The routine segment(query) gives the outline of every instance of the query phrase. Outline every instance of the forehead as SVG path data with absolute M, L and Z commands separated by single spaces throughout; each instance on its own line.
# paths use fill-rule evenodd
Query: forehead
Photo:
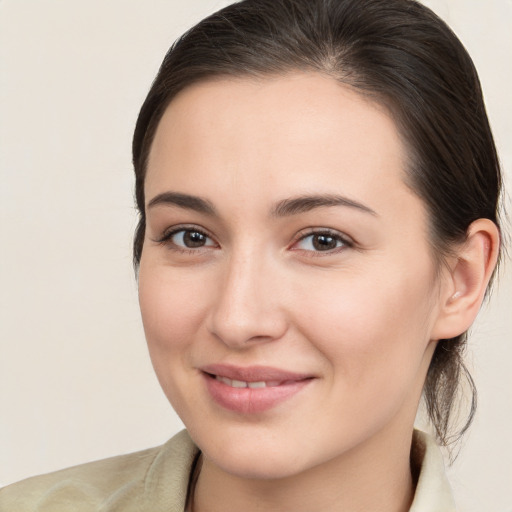
M 199 83 L 184 90 L 170 103 L 157 129 L 149 157 L 146 185 L 146 199 L 169 188 L 186 193 L 192 185 L 198 195 L 208 195 L 215 188 L 231 194 L 236 191 L 243 195 L 262 197 L 271 201 L 287 195 L 315 192 L 338 192 L 362 200 L 378 200 L 378 195 L 396 196 L 410 193 L 403 180 L 406 154 L 394 121 L 385 108 L 331 78 L 318 74 L 297 73 L 292 75 L 258 79 L 220 79 Z

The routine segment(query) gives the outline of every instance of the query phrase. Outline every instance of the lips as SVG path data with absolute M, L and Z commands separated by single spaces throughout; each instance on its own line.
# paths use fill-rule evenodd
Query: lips
M 275 387 L 282 384 L 284 382 L 276 381 L 257 381 L 251 382 L 238 380 L 220 376 L 216 375 L 215 379 L 231 387 L 238 388 L 247 388 L 258 389 L 266 387 Z
M 264 412 L 291 398 L 311 383 L 314 377 L 308 374 L 302 374 L 264 366 L 241 367 L 220 364 L 216 365 L 208 365 L 200 368 L 208 391 L 213 400 L 224 408 L 242 414 L 255 414 Z

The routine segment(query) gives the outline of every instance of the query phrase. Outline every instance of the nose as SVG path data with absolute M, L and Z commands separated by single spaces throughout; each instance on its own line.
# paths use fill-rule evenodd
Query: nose
M 234 349 L 241 349 L 257 343 L 263 343 L 280 339 L 285 333 L 288 327 L 288 323 L 284 306 L 280 300 L 282 289 L 277 270 L 271 261 L 266 261 L 259 255 L 253 252 L 252 254 L 238 255 L 233 255 L 221 274 L 222 278 L 209 315 L 207 324 L 210 332 L 228 346 Z

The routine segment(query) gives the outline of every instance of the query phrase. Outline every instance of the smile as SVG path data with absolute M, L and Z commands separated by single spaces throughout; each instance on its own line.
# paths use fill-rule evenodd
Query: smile
M 215 379 L 231 387 L 236 388 L 248 388 L 255 389 L 269 387 L 274 387 L 278 386 L 282 384 L 282 382 L 276 381 L 262 381 L 250 382 L 232 379 L 225 377 L 220 376 L 216 375 Z
M 268 367 L 237 367 L 225 365 L 211 365 L 201 368 L 201 372 L 208 394 L 215 403 L 223 408 L 240 414 L 251 415 L 266 412 L 280 404 L 289 400 L 311 384 L 316 379 L 311 375 L 295 373 Z

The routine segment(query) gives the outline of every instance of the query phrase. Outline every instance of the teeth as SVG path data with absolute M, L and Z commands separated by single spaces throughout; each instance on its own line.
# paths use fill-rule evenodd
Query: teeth
M 281 383 L 278 381 L 271 381 L 267 382 L 263 381 L 249 382 L 232 379 L 220 376 L 215 376 L 215 379 L 231 387 L 236 388 L 249 388 L 253 389 L 278 386 Z
M 220 381 L 229 386 L 232 386 L 232 382 L 231 379 L 230 379 L 223 377 L 216 376 L 216 379 Z
M 267 386 L 267 384 L 263 381 L 259 381 L 261 382 L 249 382 L 248 385 L 249 388 L 263 388 Z

